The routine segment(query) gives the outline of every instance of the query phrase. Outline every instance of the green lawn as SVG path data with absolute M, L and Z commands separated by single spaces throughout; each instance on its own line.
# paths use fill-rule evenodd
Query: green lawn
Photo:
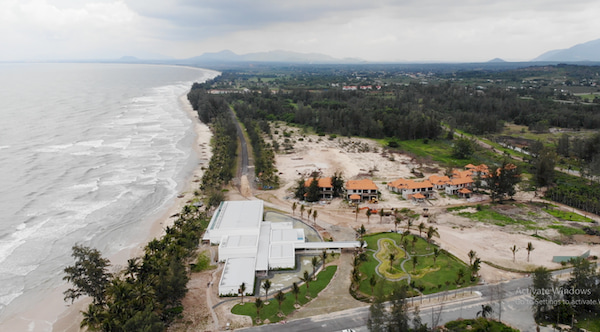
M 484 222 L 492 223 L 499 226 L 514 225 L 533 225 L 536 223 L 528 220 L 518 219 L 513 219 L 507 216 L 496 211 L 489 206 L 481 206 L 479 210 L 473 213 L 469 212 L 459 212 L 458 215 L 477 221 Z
M 432 254 L 435 246 L 428 244 L 426 240 L 418 236 L 413 235 L 409 235 L 404 238 L 408 240 L 408 255 L 417 255 L 417 265 L 413 268 L 413 263 L 411 259 L 404 263 L 404 268 L 410 275 L 415 286 L 422 289 L 423 294 L 428 294 L 446 290 L 469 286 L 475 283 L 469 280 L 470 273 L 467 265 L 452 255 L 445 252 L 440 253 L 435 262 Z M 368 296 L 372 295 L 371 286 L 369 280 L 374 273 L 378 263 L 373 256 L 378 248 L 377 243 L 379 239 L 387 239 L 395 241 L 396 244 L 402 245 L 403 241 L 401 234 L 393 233 L 380 233 L 364 237 L 367 244 L 368 253 L 367 251 L 368 260 L 360 265 L 360 271 L 363 277 L 359 287 L 359 291 Z M 393 290 L 395 282 L 387 280 L 381 280 L 377 281 L 382 284 L 383 293 L 386 294 Z M 394 261 L 394 269 L 401 272 L 401 262 L 407 258 L 401 258 Z M 457 276 L 460 269 L 464 271 L 464 276 L 460 283 L 457 283 Z M 417 239 L 413 247 L 413 238 Z M 403 280 L 401 282 L 405 283 L 407 281 Z
M 593 222 L 593 220 L 589 218 L 585 217 L 573 212 L 566 211 L 555 209 L 542 209 L 546 212 L 554 217 L 568 221 L 583 222 Z
M 556 229 L 557 229 L 560 234 L 567 236 L 569 236 L 577 234 L 586 234 L 584 233 L 586 232 L 581 229 L 567 226 L 559 225 L 550 225 L 549 228 Z
M 294 306 L 295 302 L 295 296 L 289 289 L 285 295 L 285 299 L 281 305 L 281 310 L 283 314 L 279 316 L 279 304 L 277 300 L 273 298 L 267 301 L 260 311 L 260 318 L 261 324 L 267 319 L 272 323 L 282 320 L 296 309 Z M 307 303 L 318 295 L 330 282 L 338 267 L 333 265 L 327 267 L 318 274 L 316 280 L 311 281 L 307 290 L 306 284 L 300 285 L 300 291 L 298 295 L 298 304 L 303 305 Z M 255 297 L 245 297 L 243 304 L 238 304 L 233 307 L 231 312 L 240 315 L 246 315 L 251 317 L 253 322 L 256 324 L 257 311 L 254 301 Z M 276 294 L 274 291 L 272 295 Z

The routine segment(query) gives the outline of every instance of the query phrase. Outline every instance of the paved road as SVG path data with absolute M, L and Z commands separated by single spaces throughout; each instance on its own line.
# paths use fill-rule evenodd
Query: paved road
M 531 278 L 521 278 L 498 284 L 477 286 L 467 289 L 473 291 L 474 296 L 463 300 L 452 298 L 452 291 L 446 297 L 446 302 L 440 305 L 423 305 L 420 310 L 421 321 L 431 326 L 432 316 L 437 316 L 440 311 L 438 326 L 459 318 L 475 318 L 482 305 L 490 304 L 494 310 L 492 317 L 500 320 L 522 331 L 535 331 L 536 327 L 531 310 L 531 298 L 527 290 L 531 284 Z M 274 324 L 243 329 L 243 331 L 312 331 L 319 332 L 340 331 L 344 329 L 351 328 L 358 332 L 367 331 L 366 325 L 368 316 L 368 307 L 361 307 L 328 314 L 290 321 L 284 324 Z M 425 303 L 429 299 L 444 297 L 444 293 L 438 293 L 407 301 L 412 301 Z M 552 329 L 542 329 L 540 331 L 552 331 Z

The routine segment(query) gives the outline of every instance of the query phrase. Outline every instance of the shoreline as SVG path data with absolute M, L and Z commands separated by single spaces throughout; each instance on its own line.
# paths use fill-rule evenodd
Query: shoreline
M 179 185 L 174 196 L 166 201 L 160 210 L 145 217 L 140 223 L 147 226 L 137 239 L 132 239 L 133 245 L 107 257 L 110 261 L 110 272 L 120 271 L 127 263 L 128 259 L 142 255 L 145 245 L 153 239 L 164 235 L 165 229 L 175 221 L 171 216 L 181 211 L 186 202 L 192 199 L 204 172 L 203 168 L 207 166 L 212 154 L 210 147 L 210 141 L 212 137 L 212 133 L 207 125 L 201 122 L 186 97 L 189 89 L 178 99 L 179 107 L 183 110 L 191 121 L 194 136 L 192 158 L 190 166 Z M 81 311 L 85 309 L 90 302 L 89 297 L 85 296 L 70 304 L 63 300 L 63 292 L 69 287 L 66 283 L 56 288 L 51 289 L 41 294 L 39 301 L 35 303 L 24 311 L 16 314 L 4 322 L 2 328 L 8 331 L 63 331 L 74 332 L 81 331 L 80 324 L 82 318 Z

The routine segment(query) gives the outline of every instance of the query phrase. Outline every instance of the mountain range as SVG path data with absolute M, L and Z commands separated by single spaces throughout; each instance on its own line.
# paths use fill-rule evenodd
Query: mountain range
M 570 62 L 593 61 L 600 61 L 600 39 L 596 39 L 585 43 L 578 44 L 569 48 L 553 50 L 546 52 L 531 61 L 559 61 Z
M 279 50 L 274 51 L 250 53 L 239 55 L 229 50 L 225 50 L 218 52 L 208 52 L 196 57 L 184 59 L 152 58 L 155 60 L 142 60 L 135 57 L 127 56 L 115 61 L 120 62 L 134 62 L 173 63 L 189 65 L 208 64 L 231 65 L 237 63 L 288 63 L 311 64 L 352 64 L 367 63 L 367 61 L 356 58 L 348 58 L 340 59 L 318 53 L 302 53 Z M 566 49 L 559 49 L 546 52 L 531 60 L 531 62 L 600 62 L 600 39 L 596 39 L 588 42 L 576 45 Z M 499 58 L 495 58 L 487 62 L 498 64 L 507 62 Z

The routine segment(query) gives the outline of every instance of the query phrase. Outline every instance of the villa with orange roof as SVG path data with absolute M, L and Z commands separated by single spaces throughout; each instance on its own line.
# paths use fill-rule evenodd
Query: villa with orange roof
M 319 195 L 321 199 L 332 199 L 333 197 L 333 186 L 331 177 L 328 177 L 324 178 L 318 178 L 317 180 L 319 191 Z M 309 178 L 309 179 L 305 181 L 304 186 L 308 188 L 315 179 L 313 178 Z
M 377 199 L 378 197 L 378 188 L 372 180 L 368 179 L 363 179 L 361 180 L 351 180 L 347 181 L 345 189 L 346 189 L 346 198 L 350 201 L 357 201 Z
M 446 185 L 449 183 L 450 179 L 448 176 L 443 176 L 435 175 L 436 174 L 429 176 L 429 180 L 433 185 L 435 190 L 441 190 L 445 189 Z
M 387 188 L 392 191 L 397 193 L 401 193 L 404 199 L 416 199 L 421 200 L 430 197 L 433 193 L 434 185 L 428 180 L 419 182 L 408 179 L 399 179 L 394 181 L 387 184 Z
M 464 177 L 459 177 L 450 179 L 445 189 L 446 194 L 451 195 L 457 195 L 462 194 L 462 196 L 466 196 L 466 195 L 471 193 L 471 189 L 475 181 L 469 175 Z M 468 190 L 470 192 L 466 192 L 463 188 Z M 459 192 L 461 190 L 463 191 Z

